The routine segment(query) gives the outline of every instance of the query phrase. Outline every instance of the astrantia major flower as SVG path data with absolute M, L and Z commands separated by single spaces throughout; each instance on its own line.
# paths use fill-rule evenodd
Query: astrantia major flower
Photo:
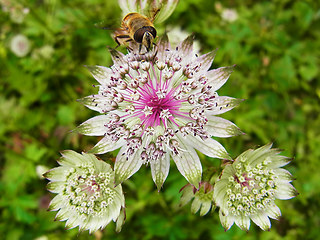
M 250 226 L 250 219 L 262 229 L 267 231 L 271 226 L 269 218 L 278 219 L 281 215 L 280 209 L 275 204 L 275 199 L 289 199 L 295 197 L 297 193 L 295 189 L 291 184 L 292 176 L 289 172 L 281 167 L 285 165 L 289 162 L 287 157 L 277 155 L 281 152 L 277 149 L 271 149 L 271 143 L 255 150 L 250 149 L 241 154 L 233 163 L 226 166 L 219 180 L 215 183 L 214 192 L 214 198 L 216 205 L 220 207 L 219 215 L 223 227 L 227 230 L 235 223 L 243 230 L 248 231 Z
M 99 136 L 105 136 L 90 152 L 100 154 L 122 147 L 117 156 L 115 165 L 116 183 L 120 183 L 139 170 L 142 164 L 150 164 L 153 180 L 160 189 L 168 174 L 170 163 L 170 158 L 172 158 L 181 174 L 193 185 L 198 188 L 201 177 L 202 169 L 200 161 L 195 148 L 210 157 L 230 159 L 224 147 L 210 137 L 228 137 L 242 133 L 232 122 L 216 116 L 234 108 L 241 100 L 224 96 L 219 96 L 216 91 L 226 82 L 232 71 L 233 67 L 224 67 L 208 71 L 215 55 L 214 51 L 201 56 L 193 53 L 191 36 L 171 50 L 167 37 L 163 37 L 152 51 L 142 55 L 135 51 L 130 52 L 126 55 L 111 49 L 114 65 L 109 68 L 100 66 L 88 67 L 99 84 L 99 93 L 80 100 L 86 106 L 103 114 L 89 119 L 78 127 L 78 131 L 86 135 Z
M 114 187 L 114 173 L 110 165 L 101 160 L 99 160 L 92 154 L 79 154 L 70 150 L 62 152 L 62 156 L 59 161 L 60 166 L 51 170 L 43 175 L 51 181 L 48 185 L 48 190 L 57 194 L 50 203 L 49 210 L 57 211 L 56 220 L 64 221 L 67 220 L 66 224 L 66 228 L 72 228 L 79 226 L 79 230 L 89 230 L 89 232 L 94 232 L 105 227 L 111 220 L 115 221 L 119 218 L 119 222 L 123 224 L 123 216 L 119 217 L 121 210 L 124 206 L 124 197 L 121 185 Z M 118 223 L 117 230 L 121 229 Z

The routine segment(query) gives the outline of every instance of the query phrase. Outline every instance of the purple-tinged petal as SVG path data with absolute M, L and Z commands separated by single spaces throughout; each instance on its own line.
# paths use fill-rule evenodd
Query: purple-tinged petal
M 110 82 L 110 78 L 112 74 L 112 70 L 109 68 L 101 66 L 86 66 L 87 68 L 96 80 L 101 84 L 108 84 Z
M 151 160 L 150 165 L 152 176 L 154 182 L 157 186 L 158 191 L 160 191 L 161 188 L 169 173 L 170 165 L 170 155 L 168 151 L 163 157 L 164 158 L 159 158 L 158 160 L 152 161 Z
M 195 187 L 198 189 L 201 178 L 202 172 L 202 168 L 200 160 L 195 150 L 184 143 L 183 139 L 178 137 L 178 135 L 177 135 L 180 148 L 181 148 L 180 152 L 177 155 L 172 153 L 171 155 L 177 167 L 180 172 L 187 180 L 187 181 Z
M 101 113 L 106 113 L 113 110 L 117 109 L 118 106 L 117 103 L 111 100 L 105 100 L 107 99 L 103 96 L 99 95 L 91 95 L 89 96 L 88 96 L 78 100 L 81 103 L 90 109 L 97 111 Z
M 215 140 L 211 138 L 206 138 L 208 139 L 203 140 L 197 136 L 192 136 L 188 135 L 185 140 L 189 143 L 188 144 L 201 152 L 206 155 L 210 157 L 224 159 L 231 159 L 224 147 L 218 142 Z
M 107 135 L 98 142 L 93 148 L 88 151 L 90 153 L 97 154 L 101 154 L 115 150 L 121 147 L 126 144 L 126 141 L 122 138 L 116 141 L 114 141 Z
M 250 227 L 250 218 L 246 216 L 242 215 L 235 217 L 235 222 L 237 226 L 241 229 L 245 231 L 248 231 Z
M 141 159 L 141 150 L 136 151 L 136 152 L 129 156 L 126 155 L 127 147 L 125 146 L 120 149 L 120 150 L 117 156 L 114 168 L 115 174 L 115 185 L 117 185 L 121 183 L 125 180 L 131 177 L 134 173 L 138 171 L 142 165 L 143 161 Z
M 208 115 L 219 115 L 228 111 L 229 111 L 240 104 L 243 100 L 244 99 L 238 99 L 230 97 L 224 96 L 218 96 L 220 97 L 216 97 L 216 98 L 212 104 L 210 102 L 210 106 L 208 108 Z
M 205 85 L 209 85 L 212 86 L 212 91 L 215 91 L 221 88 L 227 81 L 233 71 L 234 67 L 235 66 L 232 66 L 228 67 L 222 67 L 217 69 L 211 70 L 206 73 L 206 77 L 208 78 L 208 83 Z
M 226 137 L 230 137 L 239 135 L 243 134 L 241 130 L 233 123 L 223 118 L 210 115 L 208 116 L 207 117 L 208 121 L 206 125 L 205 124 L 205 128 L 210 136 L 226 138 Z

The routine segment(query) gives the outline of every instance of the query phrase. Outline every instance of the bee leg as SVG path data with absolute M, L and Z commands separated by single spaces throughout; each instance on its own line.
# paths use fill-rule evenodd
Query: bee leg
M 139 55 L 141 53 L 142 45 L 143 44 L 139 44 Z
M 127 43 L 132 42 L 134 41 L 130 38 L 131 39 L 128 39 L 124 42 Z M 133 47 L 132 49 L 129 45 L 126 45 L 127 49 L 130 49 L 128 50 L 133 51 Z
M 115 36 L 114 39 L 118 45 L 119 47 L 121 44 L 118 39 L 121 39 L 126 38 L 131 39 L 129 35 L 117 35 L 119 36 Z

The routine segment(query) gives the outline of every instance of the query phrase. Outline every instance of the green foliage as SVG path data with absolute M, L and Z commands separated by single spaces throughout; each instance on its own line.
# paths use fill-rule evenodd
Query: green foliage
M 263 232 L 253 225 L 247 234 L 234 226 L 226 233 L 222 228 L 216 211 L 202 217 L 190 213 L 190 206 L 179 208 L 179 190 L 186 182 L 173 165 L 162 190 L 158 193 L 148 170 L 144 167 L 124 184 L 127 219 L 121 233 L 117 234 L 114 230 L 115 224 L 111 224 L 103 232 L 102 239 L 298 239 L 318 239 L 320 188 L 320 176 L 318 172 L 320 157 L 320 71 L 320 5 L 318 1 L 291 1 L 285 0 L 265 1 L 232 1 L 182 0 L 173 14 L 162 26 L 158 26 L 160 32 L 170 26 L 181 26 L 183 30 L 195 34 L 203 53 L 219 47 L 213 67 L 237 65 L 229 80 L 218 94 L 246 99 L 240 106 L 223 116 L 236 123 L 246 135 L 220 140 L 233 157 L 250 148 L 272 142 L 275 146 L 285 150 L 285 154 L 294 159 L 287 168 L 298 179 L 293 183 L 301 195 L 292 200 L 278 203 L 283 215 L 280 221 L 272 221 L 271 232 Z M 55 167 L 60 150 L 71 149 L 79 152 L 87 150 L 97 142 L 94 137 L 84 137 L 70 131 L 95 113 L 75 101 L 96 91 L 91 87 L 95 82 L 83 65 L 100 65 L 109 66 L 112 62 L 106 46 L 116 47 L 108 31 L 95 28 L 93 24 L 108 19 L 120 19 L 121 12 L 116 0 L 64 1 L 13 1 L 1 0 L 2 8 L 0 15 L 1 28 L 0 33 L 0 182 L 0 235 L 5 239 L 34 239 L 43 235 L 50 239 L 100 239 L 99 234 L 91 235 L 73 230 L 65 231 L 62 223 L 53 221 L 55 213 L 45 212 L 52 195 L 46 191 L 46 181 L 39 177 L 38 166 Z M 24 57 L 17 57 L 10 49 L 10 41 L 17 34 L 24 34 L 31 42 L 31 51 Z M 231 8 L 237 11 L 238 19 L 231 23 L 220 16 L 225 8 Z M 12 10 L 29 8 L 22 21 L 18 24 Z M 216 165 L 217 160 L 200 155 L 204 166 Z M 105 160 L 111 155 L 104 155 Z

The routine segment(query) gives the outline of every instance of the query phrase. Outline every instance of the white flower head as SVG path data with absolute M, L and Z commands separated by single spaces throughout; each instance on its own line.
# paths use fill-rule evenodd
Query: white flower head
M 99 160 L 92 154 L 80 154 L 70 150 L 62 152 L 62 156 L 59 161 L 60 166 L 51 170 L 43 175 L 49 179 L 48 190 L 59 195 L 53 197 L 48 210 L 57 211 L 56 220 L 62 221 L 66 220 L 66 228 L 70 229 L 79 226 L 79 230 L 89 230 L 90 233 L 104 228 L 111 220 L 115 221 L 119 218 L 121 223 L 123 223 L 123 218 L 119 217 L 121 209 L 124 208 L 124 197 L 121 185 L 114 187 L 114 173 L 110 165 L 101 160 Z
M 11 39 L 10 46 L 11 51 L 17 56 L 19 57 L 23 57 L 27 55 L 29 53 L 30 49 L 30 42 L 27 37 L 21 34 L 18 34 Z
M 137 12 L 146 16 L 152 19 L 154 14 L 156 14 L 154 21 L 156 23 L 160 23 L 166 20 L 173 12 L 176 7 L 177 3 L 178 5 L 179 0 L 118 0 L 121 10 L 122 8 L 123 16 L 124 16 L 132 12 Z
M 170 158 L 172 158 L 181 174 L 193 185 L 198 189 L 202 171 L 202 167 L 195 148 L 210 157 L 225 159 L 231 159 L 223 146 L 211 137 L 229 137 L 242 133 L 232 122 L 216 116 L 232 109 L 242 100 L 224 96 L 219 96 L 216 92 L 228 79 L 234 67 L 225 67 L 209 70 L 215 55 L 215 51 L 199 56 L 193 53 L 192 42 L 192 37 L 188 37 L 175 48 L 171 48 L 165 35 L 153 50 L 143 55 L 139 54 L 137 49 L 125 55 L 115 50 L 111 49 L 114 65 L 109 68 L 100 66 L 88 67 L 92 74 L 99 83 L 99 94 L 89 96 L 79 100 L 86 106 L 103 114 L 89 119 L 78 127 L 78 132 L 87 135 L 105 137 L 89 152 L 101 154 L 121 148 L 117 156 L 115 164 L 116 183 L 121 183 L 139 170 L 142 164 L 150 164 L 153 179 L 159 190 L 169 174 Z
M 221 14 L 222 19 L 228 22 L 233 22 L 237 20 L 238 18 L 238 12 L 237 14 L 236 10 L 232 9 L 229 9 L 227 8 L 223 10 Z
M 219 214 L 222 225 L 227 231 L 234 223 L 243 230 L 248 231 L 250 226 L 250 219 L 262 229 L 266 230 L 270 229 L 271 225 L 269 218 L 278 219 L 281 215 L 280 209 L 275 205 L 275 199 L 289 199 L 296 196 L 297 192 L 291 184 L 293 179 L 291 174 L 286 169 L 280 168 L 288 163 L 288 158 L 277 154 L 281 152 L 277 149 L 271 149 L 271 143 L 255 150 L 250 149 L 241 154 L 232 164 L 226 166 L 222 173 L 221 177 L 216 181 L 214 189 L 214 198 L 216 205 L 220 207 Z

